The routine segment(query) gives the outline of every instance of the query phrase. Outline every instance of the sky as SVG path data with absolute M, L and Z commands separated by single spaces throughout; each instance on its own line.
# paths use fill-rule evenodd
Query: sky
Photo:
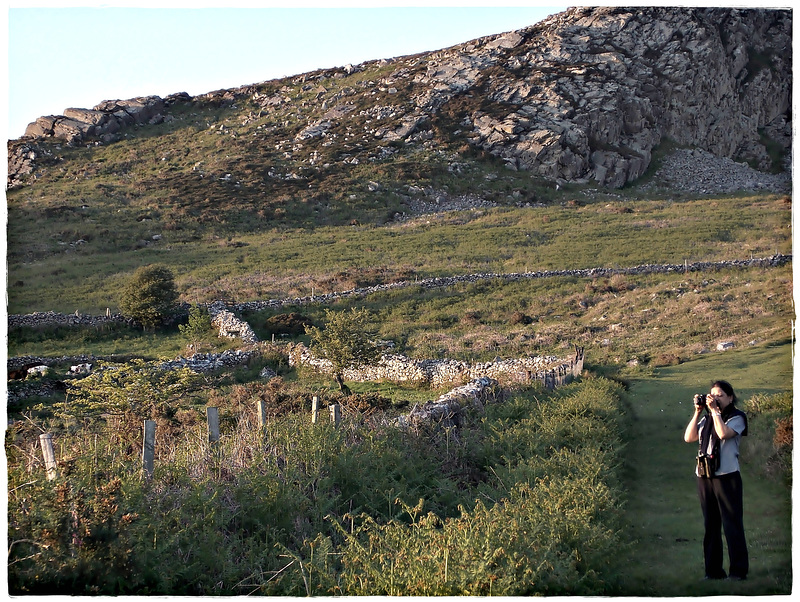
M 231 88 L 321 69 L 436 50 L 484 36 L 526 27 L 568 7 L 530 2 L 471 2 L 467 0 L 456 2 L 382 2 L 378 0 L 367 2 L 265 2 L 216 2 L 72 1 L 6 0 L 7 102 L 6 139 L 22 137 L 28 124 L 43 115 L 61 115 L 66 108 L 91 108 L 105 100 L 186 92 L 192 96 L 220 89 Z

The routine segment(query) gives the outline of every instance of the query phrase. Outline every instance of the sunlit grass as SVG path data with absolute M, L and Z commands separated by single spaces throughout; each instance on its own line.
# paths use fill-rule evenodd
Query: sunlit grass
M 577 207 L 501 208 L 429 217 L 391 225 L 278 230 L 219 237 L 208 233 L 197 240 L 175 240 L 172 233 L 154 229 L 146 219 L 124 234 L 131 238 L 123 248 L 108 247 L 100 215 L 66 229 L 66 225 L 77 218 L 70 212 L 59 233 L 24 232 L 15 224 L 16 210 L 10 207 L 9 313 L 55 310 L 67 312 L 104 313 L 109 306 L 114 312 L 123 282 L 139 265 L 158 262 L 171 266 L 184 299 L 192 303 L 223 298 L 240 301 L 324 293 L 343 289 L 329 275 L 381 266 L 424 277 L 483 272 L 501 273 L 598 267 L 627 267 L 644 264 L 726 260 L 768 256 L 776 252 L 791 253 L 790 212 L 783 199 L 764 195 L 723 199 L 674 202 L 619 201 L 613 205 L 592 203 Z M 53 242 L 44 256 L 29 261 L 14 253 L 35 244 L 32 236 Z M 74 241 L 79 235 L 88 242 L 73 245 Z

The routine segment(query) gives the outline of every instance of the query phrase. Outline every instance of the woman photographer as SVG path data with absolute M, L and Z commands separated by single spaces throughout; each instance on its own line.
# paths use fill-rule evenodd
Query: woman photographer
M 723 529 L 727 543 L 729 558 L 729 580 L 743 580 L 747 576 L 749 565 L 743 522 L 743 504 L 742 481 L 739 469 L 739 446 L 741 437 L 747 434 L 747 416 L 735 407 L 736 397 L 732 386 L 727 381 L 716 381 L 712 386 L 708 395 L 694 395 L 694 413 L 684 433 L 684 440 L 689 443 L 699 442 L 696 473 L 698 493 L 703 514 L 705 531 L 703 544 L 705 568 L 705 579 L 725 579 L 726 574 L 723 568 L 723 551 L 721 530 Z

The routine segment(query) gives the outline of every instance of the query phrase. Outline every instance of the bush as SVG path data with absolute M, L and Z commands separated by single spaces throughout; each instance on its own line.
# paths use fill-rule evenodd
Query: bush
M 297 336 L 305 333 L 306 327 L 313 327 L 313 321 L 309 318 L 297 312 L 292 312 L 287 314 L 280 314 L 273 316 L 266 320 L 265 327 L 268 336 L 273 335 L 282 335 Z
M 138 268 L 124 289 L 120 301 L 120 308 L 123 315 L 133 319 L 140 323 L 146 328 L 154 328 L 162 324 L 167 318 L 172 316 L 176 308 L 175 304 L 178 296 L 172 272 L 166 267 L 155 265 L 149 265 Z
M 619 536 L 621 490 L 616 470 L 620 462 L 619 385 L 600 378 L 590 382 L 569 386 L 545 402 L 524 393 L 487 411 L 486 437 L 473 460 L 483 457 L 496 480 L 479 484 L 480 498 L 472 510 L 462 504 L 459 516 L 443 517 L 431 511 L 425 512 L 423 499 L 413 508 L 397 499 L 409 520 L 392 519 L 382 524 L 364 513 L 340 532 L 344 539 L 341 580 L 343 592 L 353 595 L 561 595 L 594 594 L 604 591 L 604 571 L 611 567 L 624 545 Z M 321 580 L 319 593 L 334 593 Z M 497 501 L 488 506 L 483 500 Z
M 365 308 L 358 309 L 352 308 L 350 312 L 337 312 L 326 309 L 326 324 L 324 329 L 312 326 L 306 327 L 306 332 L 311 336 L 312 344 L 312 350 L 331 362 L 334 376 L 342 392 L 348 394 L 349 390 L 343 382 L 343 373 L 345 369 L 367 365 L 376 360 L 379 355 L 378 349 L 374 341 L 376 337 L 376 332 L 369 322 L 369 313 Z
M 791 392 L 779 394 L 755 394 L 744 402 L 743 407 L 748 416 L 748 430 L 747 461 L 757 469 L 769 476 L 791 480 L 792 476 L 793 432 L 793 397 Z
M 214 329 L 210 315 L 207 309 L 195 304 L 190 308 L 189 313 L 188 323 L 179 325 L 179 332 L 189 339 L 191 345 L 196 348 L 199 342 L 207 342 L 214 333 Z
M 510 324 L 515 325 L 528 325 L 533 323 L 533 319 L 529 316 L 520 311 L 515 311 L 511 316 L 510 320 Z

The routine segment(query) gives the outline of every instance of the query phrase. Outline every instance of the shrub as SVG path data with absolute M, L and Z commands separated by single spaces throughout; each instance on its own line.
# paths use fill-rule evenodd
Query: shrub
M 787 448 L 791 448 L 793 445 L 793 416 L 787 416 L 789 417 L 781 418 L 776 420 L 776 430 L 773 442 L 776 450 L 780 452 Z
M 172 272 L 166 267 L 155 265 L 149 265 L 138 268 L 124 289 L 120 301 L 120 308 L 124 316 L 134 319 L 146 328 L 154 328 L 160 325 L 174 313 L 175 305 L 178 295 Z
M 528 325 L 533 323 L 533 319 L 529 316 L 520 311 L 515 311 L 510 318 L 510 325 Z
M 306 327 L 306 332 L 312 337 L 312 350 L 321 351 L 320 355 L 331 362 L 334 376 L 342 392 L 349 393 L 349 389 L 344 385 L 342 373 L 346 369 L 372 363 L 378 356 L 378 349 L 374 342 L 375 336 L 375 330 L 369 325 L 369 315 L 368 310 L 352 308 L 350 312 L 336 312 L 326 309 L 326 324 L 323 330 L 317 327 Z
M 406 519 L 395 518 L 383 523 L 366 514 L 348 517 L 347 525 L 339 523 L 340 535 L 344 540 L 339 591 L 323 589 L 335 580 L 318 577 L 319 593 L 345 593 L 353 595 L 553 595 L 598 594 L 605 586 L 603 575 L 624 546 L 618 531 L 621 521 L 619 478 L 615 471 L 620 462 L 619 385 L 604 379 L 566 387 L 551 399 L 540 400 L 530 393 L 520 393 L 504 404 L 487 408 L 485 438 L 469 459 L 490 468 L 495 480 L 479 484 L 479 499 L 472 508 L 462 503 L 457 516 L 445 517 L 424 509 L 427 503 L 421 499 L 413 508 L 400 498 L 395 503 L 403 508 Z M 469 441 L 468 432 L 459 433 L 463 447 Z
M 281 377 L 271 379 L 265 383 L 253 382 L 245 384 L 235 385 L 228 390 L 214 390 L 209 397 L 209 404 L 235 413 L 248 412 L 255 412 L 259 400 L 264 402 L 264 410 L 267 417 L 272 418 L 309 410 L 311 406 L 311 394 L 294 390 Z
M 179 330 L 183 335 L 189 339 L 191 345 L 195 347 L 201 342 L 207 341 L 214 332 L 214 328 L 212 322 L 211 317 L 207 309 L 195 304 L 190 309 L 188 323 L 179 325 Z
M 537 388 L 519 392 L 507 403 L 487 406 L 484 417 L 455 431 L 439 428 L 403 429 L 382 418 L 363 420 L 363 413 L 386 401 L 377 395 L 329 396 L 346 409 L 338 429 L 324 419 L 312 425 L 305 406 L 299 414 L 282 410 L 311 394 L 279 381 L 221 391 L 211 401 L 228 400 L 219 443 L 210 448 L 199 411 L 183 408 L 158 415 L 181 425 L 178 433 L 156 440 L 156 469 L 151 480 L 142 480 L 137 458 L 141 443 L 128 445 L 103 426 L 92 431 L 73 429 L 58 431 L 59 476 L 52 484 L 30 474 L 44 470 L 35 459 L 39 427 L 25 420 L 10 425 L 6 445 L 9 479 L 9 588 L 14 594 L 191 595 L 377 595 L 602 594 L 607 590 L 603 576 L 620 553 L 618 481 L 619 455 L 617 385 L 600 378 L 567 386 L 555 395 Z M 256 428 L 251 402 L 258 396 L 272 400 L 275 411 L 262 429 Z M 404 500 L 422 500 L 412 507 Z
M 265 325 L 266 330 L 268 335 L 282 335 L 297 336 L 303 334 L 306 328 L 313 326 L 313 321 L 309 318 L 297 312 L 293 312 L 286 314 L 278 314 L 267 319 Z
M 475 326 L 479 324 L 481 320 L 481 316 L 480 312 L 476 311 L 468 311 L 464 313 L 461 319 L 461 324 L 468 326 Z
M 779 394 L 755 394 L 744 402 L 743 407 L 748 416 L 750 437 L 746 447 L 748 462 L 759 470 L 770 476 L 792 480 L 793 430 L 793 397 L 791 392 Z
M 652 360 L 652 364 L 657 367 L 666 366 L 672 366 L 677 365 L 681 363 L 681 359 L 676 354 L 672 353 L 660 353 Z

